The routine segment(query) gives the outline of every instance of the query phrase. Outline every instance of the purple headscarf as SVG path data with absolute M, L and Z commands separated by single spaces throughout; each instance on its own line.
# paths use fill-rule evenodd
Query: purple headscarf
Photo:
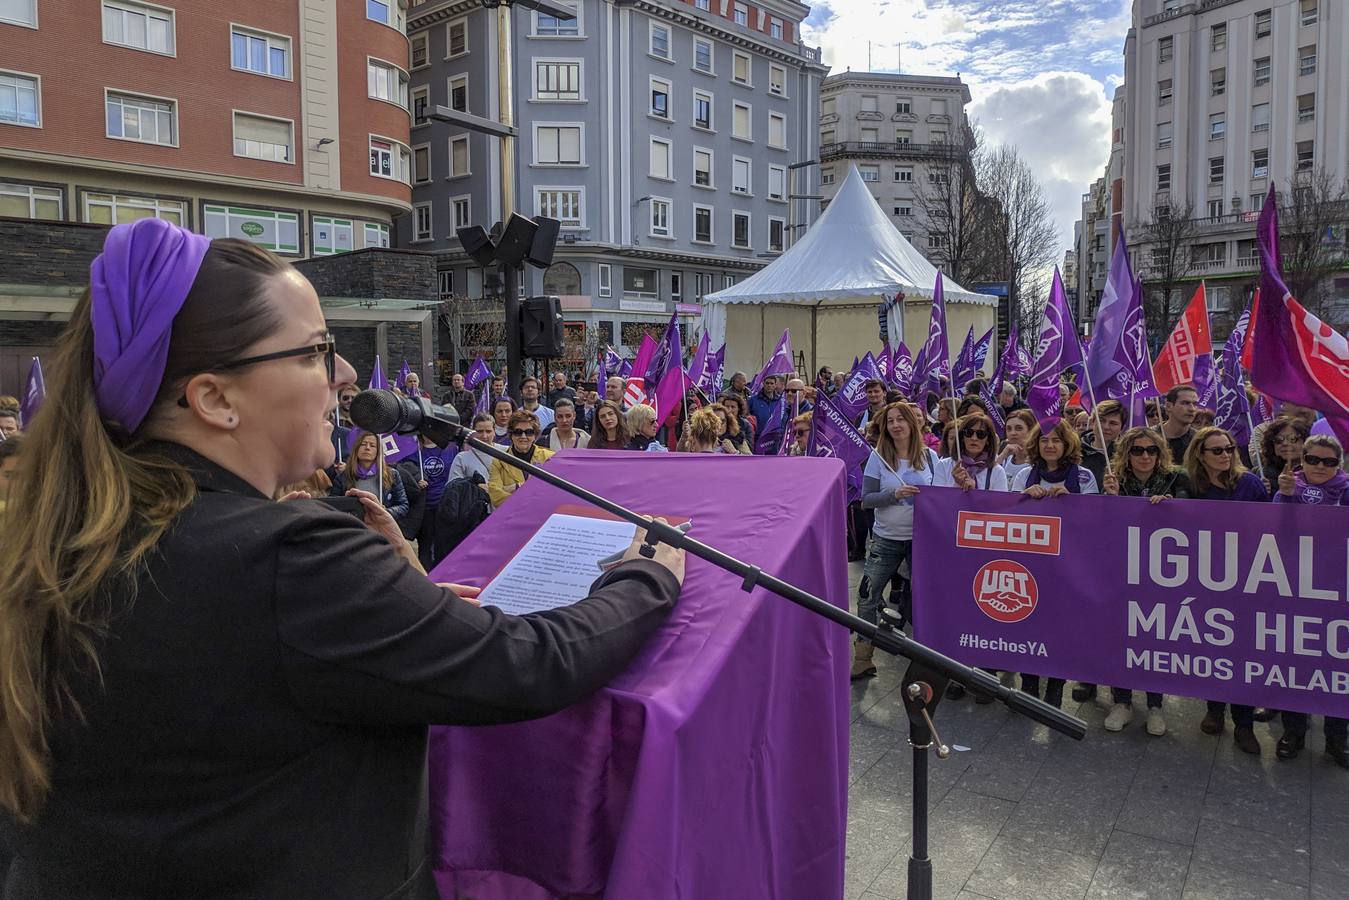
M 160 388 L 166 364 L 172 325 L 199 271 L 211 240 L 162 220 L 149 218 L 113 227 L 107 235 L 102 253 L 91 265 L 91 318 L 94 335 L 93 381 L 96 401 L 101 417 L 133 434 L 146 416 Z

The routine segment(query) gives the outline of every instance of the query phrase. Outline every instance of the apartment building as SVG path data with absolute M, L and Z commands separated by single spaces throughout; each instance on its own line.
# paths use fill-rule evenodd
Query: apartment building
M 845 177 L 850 164 L 856 164 L 864 181 L 900 232 L 939 268 L 944 265 L 945 236 L 940 229 L 931 229 L 925 212 L 946 188 L 938 183 L 960 169 L 952 164 L 968 153 L 970 130 L 965 110 L 972 99 L 968 88 L 959 77 L 866 72 L 847 72 L 827 77 L 822 84 L 819 119 L 822 205 L 826 206 Z
M 1111 149 L 1103 174 L 1082 197 L 1081 217 L 1075 224 L 1075 248 L 1077 252 L 1075 317 L 1079 323 L 1090 323 L 1094 318 L 1106 281 L 1110 260 L 1123 229 L 1124 213 L 1125 111 L 1125 88 L 1121 86 L 1115 90 L 1112 106 Z
M 792 235 L 814 220 L 810 202 L 790 200 L 789 194 L 815 194 L 814 170 L 791 165 L 815 158 L 819 83 L 826 72 L 818 51 L 800 43 L 799 26 L 809 9 L 793 0 L 565 0 L 577 15 L 561 19 L 519 7 L 511 8 L 513 119 L 519 131 L 512 178 L 518 212 L 555 217 L 563 223 L 553 267 L 525 270 L 522 292 L 561 296 L 570 348 L 610 344 L 628 352 L 675 311 L 696 323 L 702 298 L 759 269 L 788 246 Z M 498 80 L 502 75 L 496 13 L 468 0 L 425 0 L 409 8 L 414 212 L 398 222 L 398 245 L 438 252 L 442 297 L 477 300 L 496 292 L 494 272 L 473 265 L 454 236 L 459 227 L 502 220 L 499 139 L 431 118 L 436 105 L 499 120 Z M 461 334 L 464 353 L 495 351 Z M 578 350 L 565 364 L 578 367 L 584 362 Z
M 1191 281 L 1206 279 L 1211 312 L 1227 315 L 1244 304 L 1258 271 L 1254 225 L 1271 183 L 1286 191 L 1298 177 L 1322 170 L 1339 186 L 1349 177 L 1349 60 L 1342 51 L 1349 43 L 1349 5 L 1337 0 L 1137 0 L 1125 48 L 1123 188 L 1120 205 L 1137 271 L 1145 280 L 1159 268 L 1161 250 L 1144 240 L 1148 224 L 1164 213 L 1193 218 Z M 1349 279 L 1337 279 L 1336 291 L 1349 302 Z M 1332 230 L 1325 238 L 1343 244 L 1345 232 Z

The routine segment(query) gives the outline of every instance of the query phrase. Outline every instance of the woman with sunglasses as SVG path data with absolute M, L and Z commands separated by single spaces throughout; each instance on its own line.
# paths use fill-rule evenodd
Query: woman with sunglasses
M 793 433 L 793 440 L 788 449 L 788 456 L 803 456 L 807 455 L 813 419 L 813 412 L 805 412 L 795 418 L 792 423 Z
M 1240 460 L 1237 446 L 1230 433 L 1221 428 L 1210 426 L 1197 431 L 1185 454 L 1185 467 L 1191 486 L 1191 498 L 1208 500 L 1266 502 L 1268 495 L 1260 478 L 1245 469 Z M 1253 705 L 1231 704 L 1230 709 L 1234 727 L 1234 741 L 1243 752 L 1258 755 L 1262 750 L 1253 730 L 1255 711 Z M 1218 735 L 1224 730 L 1228 705 L 1218 701 L 1208 701 L 1206 714 L 1200 728 L 1205 734 Z
M 352 489 L 366 492 L 382 499 L 382 503 L 396 522 L 400 522 L 409 513 L 409 500 L 401 477 L 393 466 L 384 463 L 381 442 L 377 435 L 356 429 L 352 433 L 354 439 L 351 452 L 345 465 L 337 471 L 331 491 L 331 496 L 344 496 Z
M 1260 473 L 1268 491 L 1276 491 L 1281 473 L 1290 467 L 1296 469 L 1301 463 L 1304 443 L 1310 435 L 1310 425 L 1302 418 L 1282 414 L 1270 422 L 1260 439 Z
M 337 354 L 315 289 L 287 262 L 247 241 L 204 237 L 153 217 L 111 228 L 58 344 L 43 413 L 34 420 L 0 526 L 0 833 L 14 856 L 5 895 L 86 900 L 105 897 L 436 897 L 424 821 L 428 724 L 488 724 L 546 716 L 590 695 L 625 669 L 667 617 L 680 591 L 682 555 L 640 559 L 640 545 L 580 603 L 522 618 L 479 608 L 426 577 L 393 520 L 372 494 L 356 491 L 365 520 L 314 502 L 274 502 L 278 490 L 334 463 L 331 430 L 339 385 L 356 380 L 355 370 Z
M 1184 470 L 1172 465 L 1169 444 L 1153 428 L 1134 427 L 1113 440 L 1116 449 L 1110 468 L 1104 476 L 1105 493 L 1113 496 L 1144 497 L 1153 505 L 1169 499 L 1182 499 L 1189 496 L 1189 482 Z M 1114 732 L 1122 731 L 1132 719 L 1132 689 L 1112 688 L 1111 705 L 1104 722 L 1105 729 Z M 1153 736 L 1162 736 L 1168 731 L 1163 711 L 1164 695 L 1149 691 L 1146 696 L 1147 710 L 1146 731 Z
M 627 449 L 641 451 L 664 452 L 668 449 L 657 440 L 659 425 L 654 407 L 644 404 L 636 404 L 628 410 L 626 416 L 627 426 L 631 436 Z
M 711 409 L 719 415 L 722 421 L 722 438 L 735 454 L 742 455 L 753 455 L 753 449 L 748 437 L 746 422 L 742 428 L 742 421 L 720 401 L 711 405 Z
M 593 450 L 626 450 L 630 440 L 630 435 L 627 430 L 625 417 L 618 403 L 606 399 L 598 405 L 594 415 L 595 427 L 587 447 Z
M 554 455 L 552 451 L 536 444 L 540 430 L 538 418 L 532 412 L 522 409 L 513 413 L 508 423 L 508 432 L 511 442 L 508 452 L 517 458 L 537 465 L 544 463 Z M 529 476 L 524 471 L 499 459 L 493 459 L 489 467 L 488 494 L 495 508 L 500 507 L 503 502 L 523 485 Z
M 998 464 L 997 437 L 992 422 L 987 415 L 976 409 L 957 420 L 947 444 L 958 447 L 958 458 L 940 458 L 934 469 L 933 486 L 953 486 L 968 491 L 973 489 L 1007 491 L 1009 486 L 1006 471 Z

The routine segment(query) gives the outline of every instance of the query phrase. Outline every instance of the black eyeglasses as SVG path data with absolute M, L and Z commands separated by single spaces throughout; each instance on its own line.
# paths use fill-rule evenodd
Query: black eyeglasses
M 1304 453 L 1302 458 L 1304 465 L 1331 467 L 1337 467 L 1340 463 L 1340 459 L 1334 456 L 1328 457 L 1317 456 Z
M 324 335 L 324 341 L 319 343 L 236 360 L 214 367 L 218 371 L 226 371 L 264 362 L 313 355 L 324 355 L 329 384 L 336 382 L 336 346 L 334 337 L 330 333 Z M 176 403 L 179 407 L 188 408 L 189 404 L 185 396 L 181 396 Z
M 806 436 L 810 433 L 809 429 L 798 429 L 794 432 L 797 437 Z
M 961 438 L 972 438 L 984 440 L 988 438 L 989 434 L 987 430 L 982 428 L 968 428 L 960 432 Z
M 1235 446 L 1229 446 L 1217 447 L 1204 447 L 1203 450 L 1208 453 L 1219 456 L 1224 455 L 1234 454 L 1236 450 Z
M 1140 457 L 1146 455 L 1155 457 L 1160 455 L 1160 449 L 1155 446 L 1146 446 L 1136 445 L 1130 447 L 1128 452 L 1131 457 Z
M 532 428 L 517 428 L 509 430 L 510 435 L 515 437 L 534 436 L 537 434 L 537 430 Z

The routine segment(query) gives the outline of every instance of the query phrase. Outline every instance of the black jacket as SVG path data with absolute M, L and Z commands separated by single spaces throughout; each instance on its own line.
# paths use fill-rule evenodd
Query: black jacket
M 476 404 L 476 398 L 473 392 L 466 389 L 458 391 L 452 390 L 445 395 L 441 405 L 454 407 L 459 415 L 461 424 L 467 427 L 471 425 Z
M 16 854 L 4 897 L 76 900 L 148 898 L 334 900 L 435 899 L 424 835 L 426 725 L 512 722 L 550 714 L 592 693 L 622 671 L 671 610 L 680 588 L 666 569 L 646 560 L 627 563 L 600 579 L 589 599 L 555 611 L 518 618 L 464 603 L 417 572 L 354 517 L 314 501 L 275 503 L 232 474 L 175 444 L 156 447 L 192 468 L 200 493 L 151 555 L 136 587 L 109 587 L 113 621 L 99 649 L 104 685 L 87 676 L 76 683 L 88 724 L 65 723 L 54 737 L 53 792 L 34 826 L 21 829 L 0 813 Z

